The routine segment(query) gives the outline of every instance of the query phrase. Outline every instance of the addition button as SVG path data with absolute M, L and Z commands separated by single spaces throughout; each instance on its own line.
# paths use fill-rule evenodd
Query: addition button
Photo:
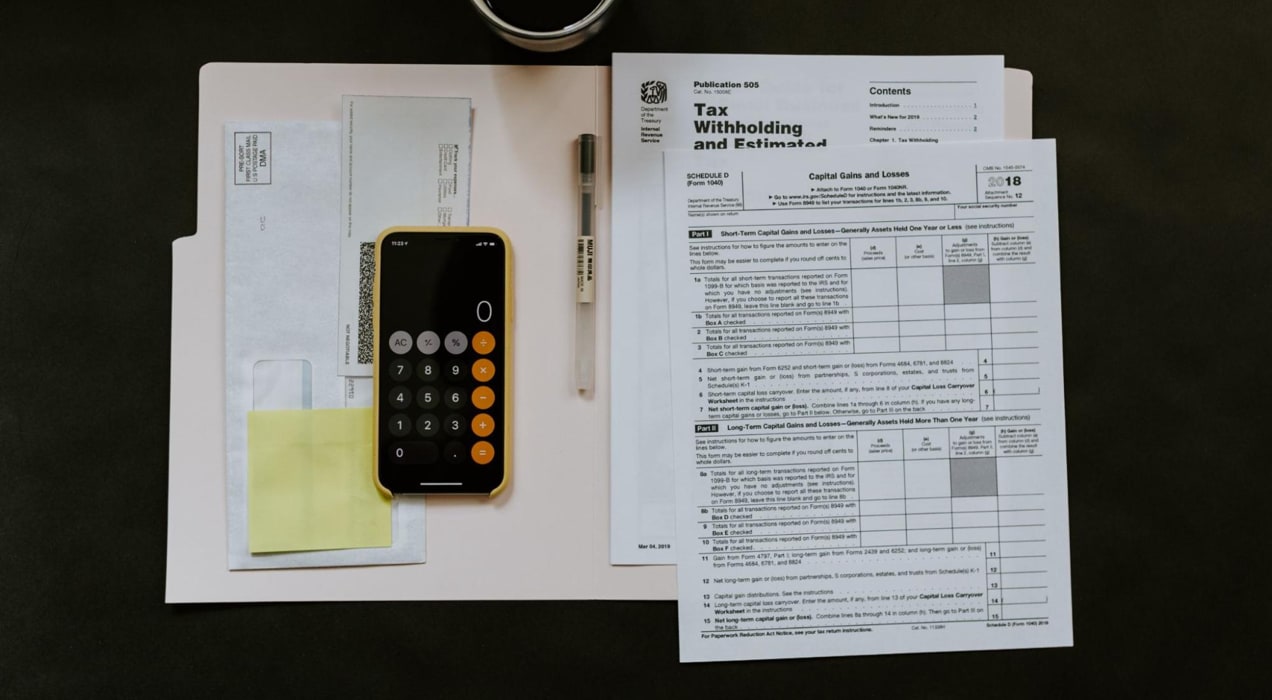
M 494 419 L 490 415 L 483 413 L 479 413 L 471 420 L 471 429 L 474 434 L 479 437 L 488 437 L 494 431 L 495 425 Z

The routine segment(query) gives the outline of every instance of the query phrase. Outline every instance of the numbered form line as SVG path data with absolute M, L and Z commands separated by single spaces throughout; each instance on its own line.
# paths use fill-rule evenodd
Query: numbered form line
M 941 619 L 917 621 L 877 622 L 849 625 L 842 624 L 800 627 L 764 627 L 720 629 L 699 628 L 699 634 L 725 634 L 737 632 L 783 631 L 820 630 L 856 630 L 864 628 L 927 625 L 979 624 L 992 626 L 996 623 L 1011 622 L 1026 622 L 1031 621 L 1050 622 L 1050 616 L 1033 616 L 1031 617 L 986 619 Z
M 875 545 L 865 545 L 772 549 L 751 549 L 736 551 L 699 551 L 697 556 L 751 554 L 762 553 L 794 553 L 839 550 L 866 549 L 885 549 L 936 546 L 953 546 L 979 544 L 985 546 L 992 542 L 998 544 L 1005 543 L 1014 545 L 1019 544 L 1044 544 L 1048 541 L 1045 537 L 1035 539 L 1009 540 L 979 540 L 963 542 L 916 544 Z M 984 526 L 976 528 L 962 528 L 965 529 L 984 529 L 995 528 L 999 526 Z M 895 532 L 904 532 L 900 529 L 894 529 Z M 818 534 L 816 533 L 801 533 L 805 534 Z
M 826 211 L 934 207 L 977 207 L 991 202 L 969 201 L 958 202 L 923 202 L 892 204 L 801 206 L 775 207 L 749 207 L 726 209 L 694 209 L 687 212 L 690 217 L 701 217 L 722 214 L 751 213 L 779 211 Z M 923 219 L 911 217 L 906 219 L 874 223 L 907 223 L 914 222 L 930 223 L 945 220 L 961 221 L 970 220 L 966 217 L 959 218 L 957 208 L 953 217 L 946 219 Z M 1007 200 L 1003 203 L 1015 205 L 1034 204 L 1035 200 Z M 1001 218 L 1010 218 L 1031 219 L 1035 216 L 1026 215 L 1017 217 L 987 217 L 996 219 Z M 971 232 L 967 235 L 989 235 L 983 232 Z M 953 234 L 936 234 L 927 233 L 923 235 L 955 235 Z
M 1039 523 L 962 526 L 892 527 L 882 527 L 868 528 L 863 525 L 854 529 L 842 530 L 815 530 L 804 532 L 777 532 L 770 534 L 756 534 L 746 535 L 736 534 L 697 536 L 700 543 L 706 544 L 713 540 L 742 540 L 769 539 L 779 537 L 860 534 L 886 532 L 906 532 L 947 531 L 965 529 L 980 529 L 993 528 L 1001 530 L 1016 528 L 1030 528 L 1045 527 L 1047 522 Z M 905 513 L 885 513 L 851 517 L 894 517 L 906 515 Z M 737 552 L 712 552 L 717 554 L 744 553 L 757 550 L 741 550 Z M 998 542 L 1016 542 L 1016 540 L 999 538 Z M 920 544 L 907 544 L 895 546 L 925 546 Z M 966 544 L 965 543 L 950 543 L 928 543 L 931 544 Z M 782 551 L 802 551 L 800 550 L 778 550 Z
M 708 326 L 690 326 L 694 330 L 737 329 L 759 329 L 774 328 L 849 325 L 858 322 L 850 320 L 843 321 L 815 322 L 784 324 L 720 324 Z M 919 323 L 929 321 L 967 320 L 1011 320 L 1038 319 L 1038 315 L 1012 315 L 1010 316 L 992 316 L 950 319 L 910 319 L 894 321 L 864 321 L 859 323 Z M 901 307 L 886 306 L 870 306 L 844 307 L 845 309 L 886 308 L 899 308 Z M 925 337 L 940 337 L 947 334 L 933 334 Z M 911 306 L 936 306 L 937 304 Z M 730 313 L 728 312 L 704 312 L 708 313 Z
M 980 232 L 955 233 L 907 232 L 892 232 L 889 237 L 946 237 L 957 238 L 969 236 L 998 235 L 998 233 Z M 831 235 L 807 234 L 798 236 L 799 238 L 814 237 L 819 241 L 832 240 L 878 240 L 866 235 Z M 758 225 L 718 226 L 714 228 L 727 228 L 731 230 L 758 229 L 766 229 L 777 227 L 811 226 L 807 223 L 788 223 Z M 688 239 L 689 245 L 702 246 L 737 243 L 739 241 L 726 239 Z M 910 220 L 889 220 L 885 221 L 863 221 L 816 224 L 820 226 L 842 226 L 884 223 L 905 223 Z M 1006 216 L 1002 217 L 984 217 L 977 220 L 1007 219 L 1011 220 L 1022 219 L 1033 219 L 1033 216 Z M 1023 230 L 1011 229 L 1000 232 L 1018 235 L 1035 234 L 1035 230 Z M 945 221 L 961 221 L 967 219 L 949 219 Z M 939 219 L 926 221 L 944 221 Z M 789 236 L 794 234 L 783 234 Z M 746 241 L 751 239 L 740 239 Z
M 770 518 L 742 518 L 736 519 L 724 518 L 696 521 L 696 524 L 709 524 L 739 522 L 784 522 L 822 520 L 836 518 L 852 518 L 906 515 L 941 515 L 957 513 L 966 514 L 1041 512 L 1045 512 L 1046 508 L 1016 508 L 1010 509 L 997 508 L 990 509 L 930 512 L 908 512 L 889 514 L 844 514 L 840 513 L 823 515 Z M 955 496 L 931 496 L 927 497 L 911 497 L 899 499 L 859 499 L 863 501 L 903 500 L 908 501 L 931 500 L 952 500 Z M 701 508 L 731 508 L 735 509 L 746 508 L 743 506 L 704 506 Z M 849 504 L 858 503 L 857 499 L 837 502 Z M 951 529 L 950 528 L 915 528 L 913 529 Z M 814 506 L 825 502 L 814 502 Z M 987 497 L 966 497 L 970 498 L 989 498 Z

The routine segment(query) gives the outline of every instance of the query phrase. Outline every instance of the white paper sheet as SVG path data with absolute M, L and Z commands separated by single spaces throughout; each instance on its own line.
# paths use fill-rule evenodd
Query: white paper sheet
M 674 503 L 669 404 L 671 396 L 667 350 L 667 291 L 661 154 L 664 149 L 693 148 L 754 151 L 763 148 L 798 149 L 864 144 L 1000 139 L 1004 136 L 1004 73 L 1002 56 L 915 57 L 786 56 L 683 54 L 615 54 L 613 80 L 613 284 L 611 452 L 611 562 L 618 564 L 673 564 Z
M 382 230 L 395 226 L 468 226 L 471 161 L 471 99 L 450 97 L 344 96 L 342 100 L 340 223 L 339 369 L 340 375 L 364 377 L 372 375 L 371 287 L 374 274 L 374 242 Z M 351 381 L 350 391 L 358 390 Z
M 715 153 L 667 152 L 666 199 L 681 659 L 687 661 L 1058 646 L 1072 644 L 1059 271 L 1054 141 Z
M 228 559 L 229 569 L 250 569 L 416 563 L 425 561 L 424 499 L 396 499 L 393 506 L 393 547 L 262 554 L 251 554 L 248 545 L 247 475 L 247 412 L 254 409 L 344 408 L 358 405 L 347 400 L 347 382 L 338 375 L 331 344 L 331 330 L 336 324 L 339 237 L 340 141 L 338 122 L 230 122 L 225 125 L 225 237 L 226 459 Z M 174 357 L 174 371 L 182 371 L 184 358 Z

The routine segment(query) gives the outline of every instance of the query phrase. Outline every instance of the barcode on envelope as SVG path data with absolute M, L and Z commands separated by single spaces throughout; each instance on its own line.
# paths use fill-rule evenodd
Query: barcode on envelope
M 359 271 L 357 327 L 357 363 L 362 364 L 371 364 L 373 359 L 373 291 L 375 271 L 375 242 L 361 242 L 359 249 Z

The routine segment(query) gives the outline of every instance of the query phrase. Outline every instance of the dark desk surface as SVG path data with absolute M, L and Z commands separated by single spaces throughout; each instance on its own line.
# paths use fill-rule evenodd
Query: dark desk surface
M 350 695 L 369 689 L 433 697 L 505 695 L 709 693 L 719 697 L 820 692 L 978 697 L 1138 692 L 1155 684 L 1225 696 L 1254 683 L 1266 667 L 1267 583 L 1251 573 L 1267 557 L 1268 431 L 1271 218 L 1266 211 L 1272 164 L 1267 75 L 1272 14 L 1257 3 L 1168 1 L 1117 11 L 1090 0 L 931 2 L 628 0 L 592 44 L 554 57 L 531 54 L 500 43 L 461 0 L 370 2 L 69 3 L 11 2 L 0 15 L 0 615 L 0 697 L 101 694 L 105 691 L 179 691 L 188 696 Z M 171 239 L 195 229 L 197 69 L 208 61 L 471 63 L 607 63 L 613 50 L 889 54 L 998 53 L 1035 75 L 1035 135 L 1058 138 L 1075 646 L 1070 649 L 678 666 L 675 605 L 667 602 L 164 605 Z

